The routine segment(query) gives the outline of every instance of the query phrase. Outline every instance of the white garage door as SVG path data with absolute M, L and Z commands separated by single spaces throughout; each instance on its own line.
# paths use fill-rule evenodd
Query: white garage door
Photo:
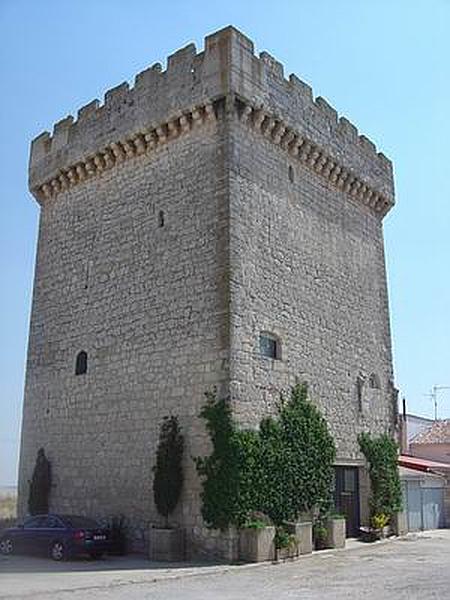
M 426 487 L 417 481 L 407 481 L 404 490 L 404 496 L 408 521 L 408 531 L 414 531 L 430 529 L 435 529 L 444 527 L 444 491 L 443 487 Z

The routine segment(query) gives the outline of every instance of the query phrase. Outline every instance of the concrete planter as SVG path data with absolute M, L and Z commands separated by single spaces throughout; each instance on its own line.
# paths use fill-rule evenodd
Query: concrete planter
M 392 522 L 392 527 L 394 535 L 402 536 L 408 534 L 408 527 L 406 511 L 400 511 L 394 515 Z
M 275 559 L 275 545 L 274 541 L 275 535 L 275 526 L 268 526 L 259 529 L 253 528 L 244 528 L 239 531 L 239 558 L 244 561 L 249 562 L 261 562 Z
M 313 546 L 312 537 L 312 522 L 287 522 L 285 525 L 287 532 L 295 536 L 296 540 L 296 555 L 311 554 Z
M 327 531 L 325 542 L 325 548 L 345 548 L 346 532 L 346 522 L 345 518 L 330 518 L 325 522 L 325 526 Z
M 166 561 L 171 562 L 184 560 L 185 556 L 185 537 L 184 530 L 179 528 L 171 529 L 165 529 L 153 528 L 150 530 L 149 549 L 149 559 L 156 561 Z

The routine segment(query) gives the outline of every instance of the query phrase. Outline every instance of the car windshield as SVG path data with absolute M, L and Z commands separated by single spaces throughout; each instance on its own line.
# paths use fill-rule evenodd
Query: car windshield
M 99 528 L 99 524 L 93 519 L 81 516 L 71 515 L 62 515 L 61 517 L 65 523 L 71 527 L 75 528 L 79 528 L 92 529 Z

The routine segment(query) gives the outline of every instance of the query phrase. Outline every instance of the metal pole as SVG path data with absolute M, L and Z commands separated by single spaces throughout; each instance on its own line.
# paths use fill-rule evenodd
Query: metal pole
M 438 419 L 438 413 L 437 396 L 437 392 L 441 390 L 450 390 L 450 386 L 444 385 L 433 385 L 430 395 L 434 403 L 434 414 L 435 412 L 434 418 L 436 422 Z

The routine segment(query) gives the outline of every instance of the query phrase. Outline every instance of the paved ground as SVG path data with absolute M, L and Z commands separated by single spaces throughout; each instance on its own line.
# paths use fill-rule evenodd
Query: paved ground
M 162 568 L 143 559 L 129 558 L 117 558 L 94 562 L 80 560 L 57 565 L 46 559 L 19 557 L 2 558 L 0 562 L 0 598 L 43 600 L 105 600 L 172 600 L 182 598 L 186 600 L 245 600 L 253 598 L 260 600 L 340 600 L 344 599 L 384 600 L 388 598 L 399 600 L 450 600 L 450 530 L 442 530 L 398 540 L 366 545 L 353 542 L 347 550 L 319 552 L 291 563 L 237 566 L 187 564 L 182 566 Z

